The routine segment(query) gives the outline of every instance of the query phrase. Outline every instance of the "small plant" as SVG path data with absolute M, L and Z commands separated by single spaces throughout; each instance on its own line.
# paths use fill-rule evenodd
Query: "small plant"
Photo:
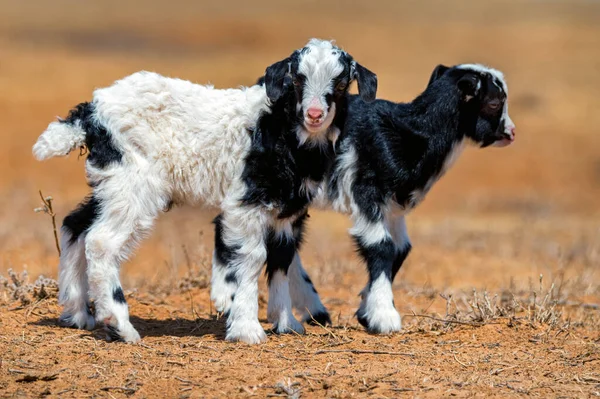
M 0 288 L 8 294 L 10 300 L 16 300 L 20 301 L 22 306 L 30 305 L 32 302 L 44 299 L 57 297 L 58 291 L 58 286 L 56 281 L 41 275 L 38 278 L 33 284 L 29 282 L 29 276 L 26 270 L 19 274 L 10 269 L 7 270 L 8 278 L 0 276 Z
M 53 199 L 51 196 L 44 197 L 40 189 L 39 194 L 42 201 L 43 206 L 33 209 L 37 213 L 42 212 L 50 216 L 51 218 L 56 247 L 59 257 L 61 256 L 61 250 L 59 242 L 56 224 L 56 215 L 53 209 L 52 203 Z

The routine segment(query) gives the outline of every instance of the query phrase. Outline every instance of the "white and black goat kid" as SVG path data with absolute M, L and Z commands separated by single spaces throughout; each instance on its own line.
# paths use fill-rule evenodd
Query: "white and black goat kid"
M 345 89 L 323 102 L 306 102 L 321 111 L 320 115 L 306 108 L 304 98 L 298 97 L 284 85 L 283 78 L 267 79 L 265 86 L 221 90 L 147 72 L 139 72 L 118 81 L 110 87 L 96 90 L 92 102 L 79 104 L 66 119 L 51 123 L 33 147 L 33 153 L 39 160 L 65 155 L 84 144 L 89 152 L 86 162 L 86 174 L 93 192 L 64 221 L 61 231 L 62 253 L 59 272 L 60 302 L 64 308 L 59 320 L 62 325 L 90 329 L 98 322 L 104 325 L 109 339 L 136 342 L 141 338 L 130 322 L 127 305 L 119 278 L 119 267 L 142 237 L 150 231 L 157 216 L 173 204 L 200 203 L 221 208 L 223 214 L 217 221 L 219 236 L 226 251 L 216 254 L 217 261 L 223 261 L 236 271 L 235 278 L 240 284 L 237 298 L 233 301 L 227 327 L 227 339 L 256 343 L 266 338 L 258 319 L 257 277 L 267 258 L 267 236 L 291 231 L 296 218 L 303 215 L 312 195 L 306 188 L 322 178 L 331 161 L 332 144 L 328 139 L 342 126 L 336 126 L 334 101 L 345 98 Z M 349 82 L 355 64 L 351 57 L 328 42 L 312 39 L 299 53 L 300 63 L 319 72 L 316 76 L 307 75 L 302 87 L 320 87 L 323 93 L 343 82 Z M 268 68 L 267 77 L 289 63 L 287 59 Z M 94 299 L 95 315 L 90 312 L 89 300 Z M 366 92 L 367 97 L 374 97 L 374 93 Z
M 435 182 L 447 171 L 467 143 L 471 142 L 480 147 L 509 145 L 515 139 L 515 126 L 508 114 L 507 85 L 501 72 L 475 63 L 450 67 L 440 65 L 434 70 L 426 90 L 411 103 L 401 104 L 380 100 L 368 104 L 356 96 L 349 96 L 348 113 L 343 130 L 336 144 L 336 159 L 326 187 L 314 202 L 314 206 L 329 207 L 337 211 L 350 214 L 353 222 L 350 232 L 356 243 L 360 255 L 367 265 L 370 280 L 361 293 L 362 301 L 356 314 L 360 323 L 370 331 L 376 333 L 391 333 L 401 329 L 401 318 L 394 305 L 392 282 L 411 249 L 405 222 L 405 214 L 419 204 Z M 294 307 L 311 309 L 322 304 L 296 254 L 289 270 L 291 299 Z M 270 286 L 270 302 L 280 302 L 278 280 L 272 279 Z M 326 322 L 330 318 L 326 312 L 318 314 L 318 321 Z
M 267 265 L 268 281 L 276 281 L 280 295 L 271 296 L 278 299 L 270 303 L 269 320 L 274 323 L 273 332 L 280 333 L 303 332 L 304 328 L 293 316 L 288 285 L 287 270 L 300 244 L 308 206 L 331 169 L 334 158 L 333 147 L 346 118 L 347 91 L 351 82 L 357 80 L 361 98 L 367 102 L 375 100 L 377 84 L 376 76 L 356 62 L 347 54 L 328 43 L 324 46 L 308 46 L 269 68 L 259 82 L 265 84 L 270 97 L 284 96 L 287 100 L 281 102 L 281 113 L 275 104 L 273 118 L 263 118 L 258 122 L 254 135 L 253 150 L 247 158 L 247 168 L 243 176 L 248 187 L 241 202 L 257 209 L 273 209 L 268 219 L 274 221 L 265 229 L 261 230 L 265 237 L 264 245 L 248 241 L 245 231 L 235 226 L 240 221 L 224 212 L 215 219 L 215 245 L 211 283 L 211 296 L 217 310 L 227 315 L 228 325 L 239 326 L 240 334 L 246 334 L 243 327 L 258 332 L 259 328 L 248 322 L 246 313 L 249 301 L 256 307 L 257 279 L 263 263 L 247 261 L 245 253 L 253 255 L 260 250 L 260 260 Z M 297 134 L 275 137 L 271 132 L 280 130 L 286 124 L 285 117 L 297 122 L 288 124 Z M 312 312 L 326 312 L 315 291 L 311 293 Z M 245 341 L 256 342 L 265 338 L 261 328 L 260 335 Z M 280 146 L 292 148 L 285 156 L 281 154 Z M 327 137 L 320 132 L 328 125 Z M 252 308 L 252 314 L 255 320 L 257 309 Z M 297 110 L 288 115 L 293 106 Z

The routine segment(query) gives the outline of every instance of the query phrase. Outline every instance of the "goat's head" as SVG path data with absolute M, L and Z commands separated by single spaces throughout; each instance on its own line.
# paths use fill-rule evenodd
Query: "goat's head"
M 377 82 L 376 75 L 356 62 L 351 55 L 340 49 L 330 41 L 311 39 L 306 46 L 294 52 L 291 56 L 268 67 L 264 79 L 267 95 L 273 104 L 287 92 L 295 95 L 296 107 L 296 116 L 309 137 L 317 137 L 327 132 L 334 119 L 338 102 L 345 97 L 352 81 L 357 79 L 359 92 L 364 101 L 372 101 L 376 98 Z
M 462 110 L 473 115 L 472 123 L 465 133 L 472 140 L 482 147 L 492 146 L 503 147 L 512 143 L 515 139 L 516 128 L 508 113 L 508 89 L 503 75 L 500 71 L 477 64 L 465 64 L 452 67 L 440 65 L 433 71 L 428 87 L 442 77 L 448 77 L 459 92 Z

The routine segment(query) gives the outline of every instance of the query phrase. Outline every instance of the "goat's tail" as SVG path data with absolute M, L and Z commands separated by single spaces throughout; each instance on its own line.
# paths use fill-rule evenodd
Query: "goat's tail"
M 71 111 L 65 120 L 60 119 L 49 124 L 48 128 L 42 133 L 33 147 L 32 152 L 37 160 L 45 160 L 57 156 L 65 156 L 75 149 L 85 145 L 86 133 L 84 126 L 91 115 L 93 111 L 93 106 L 89 103 L 85 102 L 78 105 Z

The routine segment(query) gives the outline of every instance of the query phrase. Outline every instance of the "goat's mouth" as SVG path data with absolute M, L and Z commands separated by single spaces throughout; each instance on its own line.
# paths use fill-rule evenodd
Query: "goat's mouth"
M 505 147 L 511 144 L 515 141 L 514 135 L 506 134 L 508 133 L 503 133 L 500 138 L 493 143 L 492 146 L 502 148 L 500 147 Z
M 325 122 L 325 118 L 322 118 L 318 120 L 314 120 L 306 119 L 304 121 L 304 125 L 307 131 L 312 132 L 310 133 L 320 132 L 324 126 Z

